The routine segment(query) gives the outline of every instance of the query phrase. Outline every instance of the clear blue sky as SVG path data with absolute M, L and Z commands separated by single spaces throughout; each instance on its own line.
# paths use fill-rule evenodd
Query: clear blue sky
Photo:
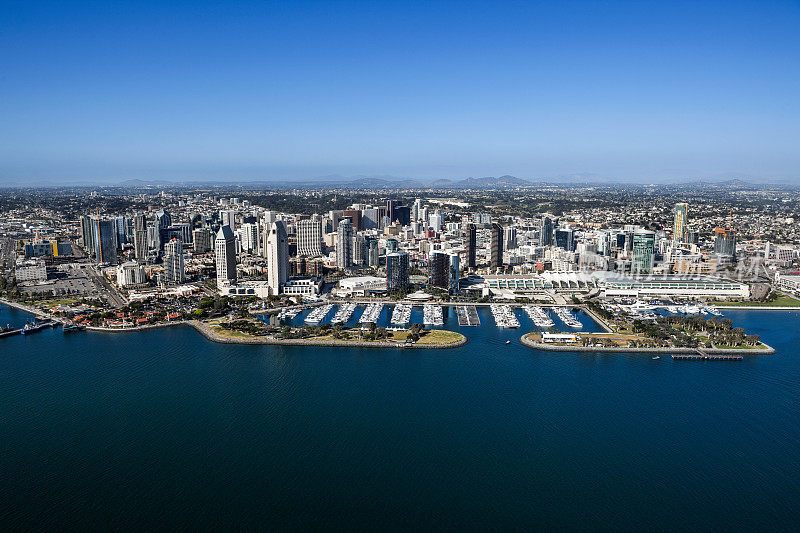
M 291 179 L 333 174 L 377 174 L 429 178 L 511 174 L 531 179 L 587 172 L 605 178 L 629 180 L 682 179 L 731 175 L 800 179 L 800 4 L 796 2 L 681 1 L 645 2 L 277 2 L 50 2 L 0 1 L 0 184 L 39 180 L 199 179 Z

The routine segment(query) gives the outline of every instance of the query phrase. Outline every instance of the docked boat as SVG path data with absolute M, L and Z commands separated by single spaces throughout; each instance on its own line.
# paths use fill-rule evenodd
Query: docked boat
M 336 314 L 334 316 L 331 321 L 332 324 L 339 324 L 347 322 L 351 317 L 356 308 L 356 303 L 348 303 L 340 307 Z
M 383 310 L 384 304 L 380 303 L 373 303 L 368 305 L 362 314 L 360 321 L 362 323 L 377 323 Z
M 538 328 L 550 328 L 555 326 L 554 322 L 542 308 L 538 306 L 527 305 L 522 308 Z
M 410 321 L 412 306 L 408 304 L 404 304 L 400 303 L 395 305 L 391 318 L 391 323 L 397 325 L 401 325 L 408 324 Z
M 84 331 L 87 327 L 83 325 L 72 324 L 64 327 L 63 330 L 64 333 L 71 333 L 75 332 Z
M 317 324 L 321 323 L 331 310 L 333 309 L 334 305 L 332 304 L 325 304 L 325 305 L 314 308 L 305 319 L 305 323 L 312 324 Z
M 440 305 L 427 303 L 423 305 L 423 325 L 441 326 L 444 324 L 442 308 Z
M 571 328 L 578 329 L 582 328 L 583 324 L 566 308 L 561 307 L 557 307 L 554 311 L 560 320 L 566 325 Z
M 512 309 L 510 305 L 491 304 L 490 309 L 498 327 L 505 328 L 517 328 L 521 326 Z

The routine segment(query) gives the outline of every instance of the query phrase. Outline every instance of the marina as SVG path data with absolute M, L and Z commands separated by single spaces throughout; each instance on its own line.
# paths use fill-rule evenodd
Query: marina
M 384 304 L 380 303 L 370 303 L 363 312 L 360 319 L 360 323 L 377 323 L 380 317 L 384 307 Z
M 409 323 L 411 315 L 412 309 L 412 305 L 399 303 L 395 305 L 391 318 L 391 323 L 397 325 L 404 325 Z
M 346 303 L 348 304 L 341 305 L 331 321 L 332 324 L 341 324 L 346 322 L 350 319 L 354 312 L 356 308 L 356 303 Z
M 317 324 L 321 323 L 334 307 L 334 304 L 326 304 L 319 307 L 314 308 L 308 315 L 305 319 L 305 323 L 310 324 Z
M 279 320 L 290 320 L 296 317 L 300 313 L 301 309 L 299 308 L 293 308 L 291 309 L 282 309 L 277 315 Z
M 496 304 L 491 304 L 490 309 L 498 327 L 505 328 L 516 328 L 520 327 L 520 323 L 514 314 L 512 307 L 508 305 Z
M 475 326 L 480 326 L 480 319 L 477 310 L 474 306 L 458 306 L 455 309 L 457 315 L 458 325 L 462 327 Z
M 744 357 L 742 355 L 728 354 L 709 354 L 701 352 L 696 354 L 673 354 L 671 359 L 678 361 L 742 361 Z
M 568 308 L 562 307 L 555 307 L 554 311 L 557 317 L 567 326 L 571 328 L 578 329 L 582 328 L 583 324 L 574 316 Z
M 423 324 L 426 325 L 440 326 L 444 325 L 443 313 L 441 305 L 436 304 L 424 304 L 423 309 Z
M 538 328 L 551 328 L 555 325 L 553 321 L 545 310 L 538 306 L 525 305 L 523 308 L 526 313 Z

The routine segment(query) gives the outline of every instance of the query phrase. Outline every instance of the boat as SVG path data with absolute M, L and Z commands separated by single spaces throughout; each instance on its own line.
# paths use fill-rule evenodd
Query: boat
M 660 359 L 660 356 L 657 355 L 655 356 L 652 357 L 653 360 Z
M 583 324 L 566 308 L 560 307 L 556 307 L 554 311 L 560 320 L 565 323 L 568 327 L 579 329 L 583 327 Z
M 441 305 L 426 303 L 423 307 L 423 324 L 426 325 L 440 326 L 444 325 L 443 315 Z
M 83 331 L 87 328 L 83 325 L 72 324 L 64 327 L 63 330 L 64 333 L 70 333 L 74 332 Z
M 517 328 L 521 326 L 512 309 L 510 305 L 491 304 L 490 309 L 498 327 L 505 328 Z
M 523 308 L 530 318 L 538 328 L 550 328 L 555 326 L 554 322 L 552 320 L 542 308 L 538 306 L 526 305 Z
M 508 340 L 506 342 L 507 345 L 511 343 L 510 342 L 512 341 Z

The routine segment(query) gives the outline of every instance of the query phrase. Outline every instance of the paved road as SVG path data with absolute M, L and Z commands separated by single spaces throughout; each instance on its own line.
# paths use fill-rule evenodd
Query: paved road
M 92 265 L 85 269 L 89 275 L 102 290 L 108 301 L 112 306 L 117 308 L 125 306 L 127 304 L 126 300 L 122 297 L 113 285 L 103 276 L 97 271 L 96 267 Z

